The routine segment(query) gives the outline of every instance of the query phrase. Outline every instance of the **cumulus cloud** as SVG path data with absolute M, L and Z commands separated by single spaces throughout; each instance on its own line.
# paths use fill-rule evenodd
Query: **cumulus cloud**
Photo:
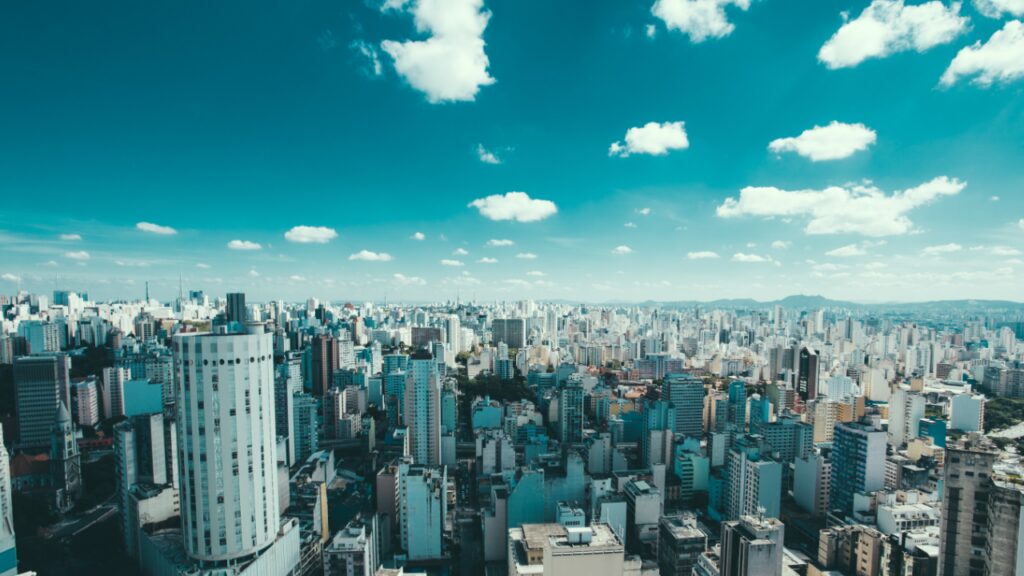
M 382 252 L 375 252 L 364 249 L 349 256 L 348 260 L 353 261 L 389 262 L 393 259 L 390 254 Z
M 862 256 L 867 254 L 865 247 L 860 244 L 849 244 L 826 252 L 825 255 L 833 257 L 851 257 Z
M 492 247 L 505 247 L 514 245 L 516 243 L 510 239 L 490 239 L 486 244 L 487 246 Z
M 876 142 L 876 132 L 860 123 L 850 124 L 833 121 L 828 126 L 818 126 L 805 130 L 797 137 L 780 138 L 772 141 L 768 146 L 769 150 L 778 154 L 785 152 L 794 152 L 814 162 L 846 158 L 865 149 Z
M 395 70 L 414 88 L 424 93 L 430 103 L 454 101 L 473 101 L 482 86 L 493 84 L 495 80 L 488 72 L 489 62 L 483 38 L 491 13 L 483 8 L 483 0 L 417 0 L 411 3 L 388 3 L 385 7 L 408 10 L 412 13 L 417 31 L 428 36 L 425 40 L 383 41 L 381 47 L 393 60 Z
M 160 225 L 148 222 L 138 222 L 136 225 L 136 229 L 144 232 L 161 235 L 172 235 L 177 234 L 177 231 L 172 227 Z
M 637 228 L 637 225 L 633 222 L 629 221 L 624 224 L 624 227 L 633 229 Z
M 870 58 L 884 58 L 894 53 L 911 50 L 922 53 L 935 46 L 948 43 L 967 30 L 969 19 L 959 15 L 961 3 L 955 1 L 947 7 L 942 1 L 934 0 L 916 5 L 905 5 L 904 0 L 875 0 L 855 19 L 846 21 L 832 37 L 823 45 L 818 54 L 818 59 L 830 69 L 853 67 Z
M 612 250 L 612 253 L 618 255 L 623 255 L 632 253 L 633 251 L 629 246 L 623 245 L 619 245 Z
M 14 282 L 18 282 L 22 279 L 20 277 L 14 274 L 10 273 L 4 273 L 0 278 L 6 281 Z
M 974 0 L 974 5 L 979 12 L 984 15 L 991 18 L 1001 18 L 1005 13 L 1018 18 L 1024 14 L 1024 0 Z
M 383 67 L 379 57 L 379 53 L 375 46 L 361 40 L 357 40 L 350 43 L 350 48 L 357 52 L 363 58 L 366 65 L 362 70 L 369 76 L 380 77 L 383 72 Z
M 304 276 L 298 275 L 293 275 L 289 276 L 289 279 L 295 282 L 303 282 L 306 280 Z
M 297 243 L 310 243 L 325 244 L 334 239 L 338 236 L 336 230 L 332 228 L 321 226 L 295 226 L 285 233 L 286 240 Z
M 1017 224 L 1020 229 L 1024 230 L 1024 218 L 1023 218 L 1019 220 Z
M 480 161 L 487 164 L 495 164 L 493 165 L 501 164 L 501 160 L 492 152 L 487 150 L 482 144 L 478 144 L 477 149 L 477 154 Z
M 260 277 L 260 273 L 256 270 L 255 269 L 251 269 L 248 273 L 250 277 L 257 278 L 255 277 Z
M 609 156 L 627 157 L 633 154 L 666 155 L 669 151 L 689 148 L 689 144 L 683 121 L 663 123 L 649 122 L 641 127 L 633 127 L 628 129 L 625 138 L 625 144 L 621 141 L 617 141 L 611 144 L 608 151 Z
M 663 21 L 669 30 L 677 30 L 689 36 L 692 42 L 699 43 L 709 38 L 721 38 L 731 34 L 735 27 L 728 19 L 725 8 L 730 5 L 744 11 L 750 7 L 750 0 L 657 0 L 651 9 L 652 14 Z
M 426 282 L 423 278 L 414 276 L 407 276 L 398 272 L 393 275 L 395 282 L 401 285 L 409 285 L 422 286 L 426 284 Z
M 970 250 L 976 252 L 987 252 L 996 256 L 1017 256 L 1021 255 L 1021 251 L 1012 247 L 999 245 L 993 246 L 988 246 L 980 245 L 971 247 Z
M 759 263 L 772 261 L 770 257 L 762 256 L 757 254 L 747 253 L 735 253 L 731 258 L 733 262 L 752 263 Z
M 771 243 L 771 247 L 774 249 L 785 249 L 791 246 L 791 241 L 776 240 Z
M 81 235 L 73 233 L 68 233 L 64 234 L 60 234 L 59 239 L 65 241 L 78 241 L 82 240 Z
M 979 41 L 960 50 L 941 77 L 940 84 L 944 86 L 951 86 L 962 77 L 973 77 L 972 83 L 985 88 L 997 82 L 1007 83 L 1024 77 L 1024 24 L 1015 20 L 1006 23 L 1002 29 L 997 31 L 983 44 Z
M 962 245 L 955 243 L 948 243 L 941 245 L 937 245 L 925 247 L 921 252 L 925 255 L 932 256 L 952 253 L 962 251 Z
M 251 251 L 261 250 L 262 246 L 258 243 L 246 240 L 235 239 L 228 242 L 227 247 L 232 250 Z
M 533 270 L 526 273 L 529 276 L 542 277 L 547 275 L 543 272 L 538 270 Z
M 637 213 L 643 216 L 647 216 L 651 214 L 651 208 L 647 207 L 643 207 L 636 210 Z
M 204 263 L 201 262 L 196 264 L 196 267 L 200 269 L 209 269 L 212 267 L 208 264 Z
M 460 256 L 465 256 L 469 254 L 469 252 L 463 248 L 457 248 L 457 249 L 453 251 L 453 255 Z
M 439 262 L 445 266 L 456 267 L 460 267 L 464 265 L 462 261 L 451 259 L 443 259 Z
M 694 252 L 687 252 L 687 259 L 693 260 L 710 259 L 716 259 L 720 257 L 716 252 L 710 251 L 696 251 Z
M 474 200 L 467 206 L 477 208 L 481 215 L 491 220 L 500 221 L 510 220 L 524 223 L 542 220 L 557 213 L 557 207 L 553 201 L 532 198 L 525 192 L 512 191 L 505 194 L 497 194 Z
M 747 216 L 774 217 L 789 217 L 802 216 L 808 218 L 805 233 L 814 235 L 821 234 L 853 233 L 876 237 L 905 234 L 913 230 L 913 223 L 907 215 L 912 210 L 944 197 L 958 194 L 967 184 L 957 179 L 941 176 L 915 187 L 889 194 L 869 184 L 833 186 L 820 190 L 785 190 L 773 187 L 747 187 L 741 190 L 739 199 L 729 197 L 715 210 L 718 216 L 724 218 Z
M 495 258 L 488 257 L 484 257 L 480 259 L 477 262 L 481 264 L 493 264 L 498 263 L 498 260 Z
M 528 252 L 517 253 L 516 258 L 520 259 L 529 260 L 533 260 L 538 257 L 536 254 Z
M 421 241 L 425 240 L 425 234 L 421 232 L 417 231 L 410 238 L 417 241 Z
M 80 261 L 85 261 L 90 259 L 90 254 L 86 251 L 72 251 L 64 253 L 64 256 L 69 259 Z

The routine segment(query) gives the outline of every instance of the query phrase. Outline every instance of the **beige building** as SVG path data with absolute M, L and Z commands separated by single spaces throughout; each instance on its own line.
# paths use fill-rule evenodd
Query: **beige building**
M 509 530 L 508 576 L 553 576 L 565 574 L 579 574 L 589 576 L 623 576 L 625 567 L 624 557 L 625 547 L 608 524 L 598 523 L 587 527 L 567 528 L 559 524 L 528 524 Z

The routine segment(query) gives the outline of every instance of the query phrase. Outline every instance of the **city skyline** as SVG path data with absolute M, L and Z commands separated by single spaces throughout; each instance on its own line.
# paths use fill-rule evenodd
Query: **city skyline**
M 33 4 L 6 7 L 0 37 L 0 67 L 10 79 L 0 91 L 0 115 L 8 135 L 0 146 L 0 167 L 7 200 L 0 222 L 0 290 L 50 293 L 56 287 L 89 292 L 94 299 L 138 298 L 145 289 L 164 302 L 177 297 L 180 284 L 214 294 L 243 290 L 253 299 L 414 301 L 535 299 L 583 302 L 681 301 L 750 297 L 765 301 L 801 293 L 859 302 L 916 301 L 969 298 L 1018 300 L 1024 258 L 1024 171 L 1018 166 L 1024 123 L 1020 98 L 1024 36 L 1012 6 L 994 1 L 905 3 L 897 0 L 788 6 L 778 2 L 711 1 L 704 19 L 676 0 L 622 4 L 390 1 L 337 5 L 325 2 L 244 12 L 225 6 L 162 12 L 114 6 L 117 19 L 74 5 L 57 12 Z

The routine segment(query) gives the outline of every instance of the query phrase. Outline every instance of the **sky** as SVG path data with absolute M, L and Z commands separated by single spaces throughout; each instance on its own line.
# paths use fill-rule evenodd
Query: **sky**
M 317 0 L 282 2 L 39 2 L 4 2 L 0 16 L 0 293 L 78 289 L 97 299 L 141 298 L 147 280 L 153 296 L 169 302 L 182 286 L 216 295 L 242 289 L 252 298 L 402 301 L 552 299 L 586 302 L 780 297 L 804 293 L 865 302 L 973 298 L 1024 300 L 1024 4 L 1014 0 L 939 1 L 731 0 Z

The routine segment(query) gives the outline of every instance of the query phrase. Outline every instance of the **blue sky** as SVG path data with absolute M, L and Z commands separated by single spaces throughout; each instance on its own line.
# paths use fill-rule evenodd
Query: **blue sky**
M 579 0 L 370 0 L 250 3 L 27 2 L 0 7 L 0 176 L 0 290 L 81 288 L 100 298 L 136 297 L 148 279 L 154 296 L 171 299 L 179 283 L 215 294 L 242 289 L 256 298 L 437 299 L 560 298 L 583 301 L 751 297 L 769 299 L 800 292 L 867 301 L 972 297 L 1020 299 L 1024 260 L 1024 30 L 1008 0 L 949 2 L 745 0 L 658 0 L 602 2 Z M 258 250 L 232 250 L 232 240 L 260 245 Z M 489 240 L 512 240 L 511 246 L 487 246 Z

